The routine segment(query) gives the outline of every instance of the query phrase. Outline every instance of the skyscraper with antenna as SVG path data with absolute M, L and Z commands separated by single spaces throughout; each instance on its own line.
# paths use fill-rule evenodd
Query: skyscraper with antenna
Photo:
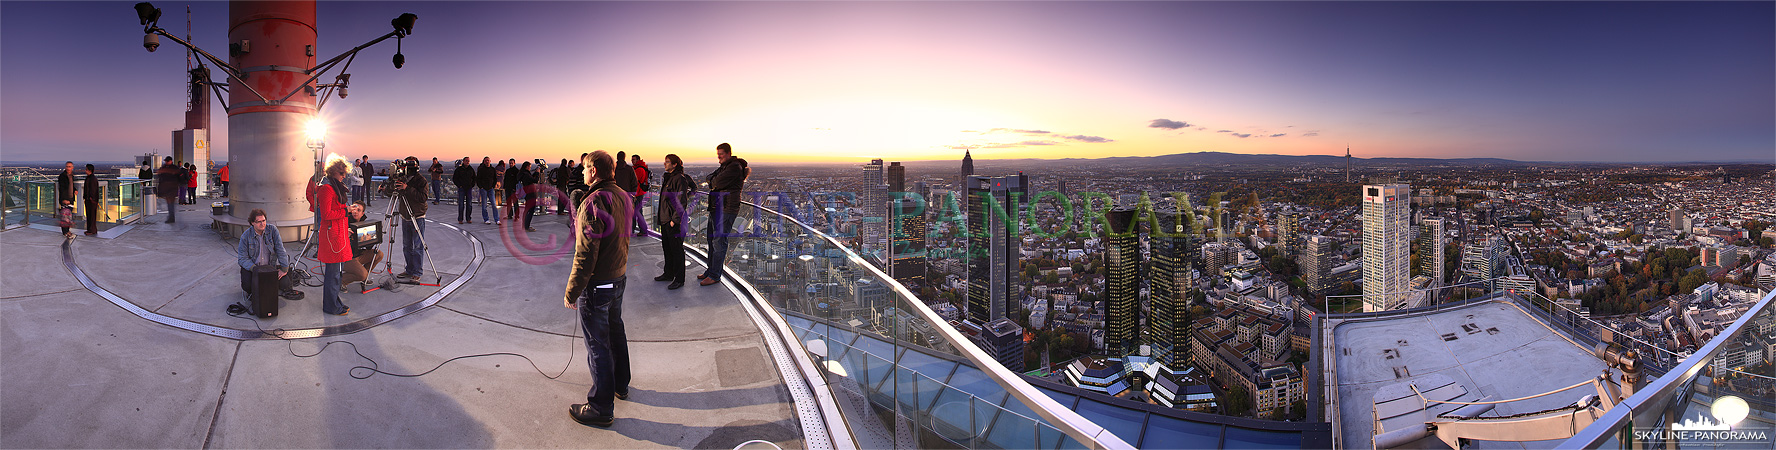
M 1352 159 L 1350 149 L 1347 143 L 1346 161 L 1345 176 L 1345 182 L 1347 183 L 1351 182 L 1351 165 Z

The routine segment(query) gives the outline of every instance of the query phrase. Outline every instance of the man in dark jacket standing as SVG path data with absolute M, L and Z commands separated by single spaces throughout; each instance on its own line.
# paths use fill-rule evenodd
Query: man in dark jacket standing
M 183 169 L 174 163 L 171 156 L 164 158 L 163 165 L 155 172 L 156 195 L 167 202 L 167 218 L 166 223 L 176 223 L 176 210 L 178 206 L 178 196 L 184 184 L 180 181 Z
M 502 182 L 502 197 L 506 203 L 506 209 L 505 218 L 509 220 L 517 219 L 519 188 L 523 181 L 523 174 L 515 158 L 509 160 Z
M 441 197 L 441 178 L 445 169 L 438 158 L 434 157 L 431 165 L 428 170 L 432 192 L 431 200 L 434 205 L 439 204 Z
M 390 197 L 397 205 L 397 213 L 401 218 L 401 227 L 406 266 L 404 272 L 396 275 L 398 281 L 417 281 L 423 274 L 423 261 L 425 248 L 422 236 L 424 231 L 424 220 L 427 209 L 426 179 L 418 172 L 418 159 L 411 156 L 397 164 L 405 164 L 408 169 L 391 173 L 387 190 Z
M 731 147 L 727 142 L 717 145 L 717 156 L 721 165 L 707 176 L 711 196 L 708 206 L 710 220 L 707 229 L 707 240 L 710 250 L 709 264 L 705 273 L 698 276 L 701 286 L 709 286 L 719 282 L 729 245 L 728 238 L 733 231 L 733 225 L 739 210 L 744 183 L 750 173 L 745 160 L 732 156 Z
M 614 400 L 626 397 L 631 374 L 625 327 L 622 317 L 622 302 L 625 289 L 630 217 L 629 193 L 618 188 L 612 180 L 614 167 L 611 155 L 601 150 L 589 155 L 593 168 L 588 178 L 592 191 L 579 207 L 574 224 L 576 239 L 574 259 L 564 298 L 564 307 L 578 310 L 594 385 L 588 394 L 587 403 L 570 405 L 570 418 L 587 426 L 610 427 L 614 420 Z
M 372 205 L 371 199 L 373 196 L 371 190 L 372 178 L 376 171 L 373 165 L 369 160 L 367 155 L 364 155 L 361 163 L 359 169 L 363 176 L 361 189 L 364 194 L 363 202 L 368 206 Z
M 95 174 L 95 165 L 86 163 L 85 168 L 86 176 L 82 188 L 82 196 L 86 213 L 86 230 L 84 234 L 88 236 L 97 236 L 97 221 L 102 212 L 100 208 L 103 192 Z
M 636 192 L 636 181 L 633 168 L 627 161 L 625 152 L 619 151 L 616 155 L 614 180 L 619 188 L 627 192 L 632 193 Z
M 572 183 L 569 178 L 574 176 L 573 164 L 570 160 L 563 158 L 560 166 L 554 169 L 554 186 L 557 191 L 555 196 L 557 205 L 557 215 L 565 215 L 569 194 L 569 187 Z
M 653 279 L 657 281 L 671 281 L 667 289 L 677 289 L 683 286 L 685 278 L 685 254 L 683 242 L 685 236 L 684 227 L 689 215 L 688 210 L 696 188 L 696 182 L 683 172 L 682 159 L 675 154 L 667 154 L 665 158 L 664 167 L 665 173 L 662 178 L 659 201 L 657 203 L 655 224 L 659 227 L 659 232 L 665 259 L 664 272 Z
M 484 156 L 483 161 L 477 168 L 475 178 L 476 188 L 480 193 L 481 202 L 480 210 L 484 223 L 489 224 L 494 223 L 489 214 L 489 208 L 493 208 L 495 203 L 494 190 L 497 179 L 497 169 L 491 162 L 490 157 Z M 497 217 L 498 212 L 495 208 L 493 215 Z
M 452 183 L 457 187 L 458 215 L 459 224 L 468 224 L 472 219 L 471 205 L 477 185 L 476 170 L 470 163 L 470 159 L 466 156 L 457 162 L 452 177 Z

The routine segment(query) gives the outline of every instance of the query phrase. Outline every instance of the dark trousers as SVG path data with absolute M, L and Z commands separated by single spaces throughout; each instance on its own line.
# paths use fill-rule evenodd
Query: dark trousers
M 423 274 L 423 260 L 426 248 L 422 238 L 424 230 L 424 217 L 411 219 L 401 218 L 401 225 L 403 240 L 403 250 L 406 266 L 404 272 L 416 278 Z
M 325 263 L 323 273 L 323 285 L 322 289 L 323 299 L 322 310 L 325 314 L 334 315 L 344 313 L 347 308 L 340 299 L 340 294 L 343 262 L 339 263 Z
M 458 218 L 459 222 L 466 222 L 472 220 L 472 205 L 474 190 L 471 186 L 471 188 L 459 188 L 457 195 L 458 213 Z
M 514 190 L 509 189 L 504 192 L 507 206 L 505 218 L 510 219 L 516 219 L 517 217 L 518 203 L 519 197 L 517 197 Z
M 671 277 L 671 281 L 680 282 L 685 281 L 685 255 L 683 230 L 685 225 L 681 223 L 676 226 L 661 224 L 659 231 L 665 260 L 663 274 Z
M 635 236 L 646 236 L 649 228 L 643 212 L 648 193 L 644 192 L 635 193 L 632 203 L 632 208 L 633 226 L 636 231 Z
M 597 411 L 608 414 L 613 412 L 615 392 L 627 390 L 631 374 L 626 334 L 622 313 L 622 302 L 626 278 L 620 278 L 613 280 L 593 281 L 576 302 L 587 347 L 587 357 L 594 384 L 588 395 L 588 401 Z
M 166 223 L 176 223 L 176 218 L 177 200 L 173 197 L 163 197 L 167 206 L 167 218 Z
M 220 189 L 220 196 L 225 197 L 229 197 L 229 181 L 220 181 L 218 182 Z
M 567 215 L 569 191 L 567 186 L 557 186 L 557 192 L 555 196 L 557 203 L 557 208 L 556 210 L 558 215 Z
M 102 213 L 100 210 L 100 202 L 96 201 L 86 200 L 84 204 L 86 212 L 86 232 L 90 234 L 96 234 L 98 230 L 97 222 L 99 217 Z M 66 233 L 68 230 L 64 230 Z
M 433 177 L 429 180 L 431 186 L 433 203 L 437 204 L 442 197 L 441 192 L 441 183 L 438 177 Z
M 712 219 L 707 228 L 707 240 L 710 252 L 709 264 L 704 275 L 708 278 L 720 280 L 723 265 L 728 252 L 729 242 L 728 235 L 733 234 L 733 226 L 736 214 L 728 214 L 721 210 L 716 210 L 711 212 Z
M 524 200 L 524 211 L 522 219 L 522 224 L 525 229 L 531 228 L 531 222 L 538 205 L 536 199 L 533 197 Z

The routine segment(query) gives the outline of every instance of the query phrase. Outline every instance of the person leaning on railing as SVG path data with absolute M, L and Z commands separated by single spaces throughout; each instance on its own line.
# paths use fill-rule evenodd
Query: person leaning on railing
M 707 240 L 710 252 L 709 263 L 705 273 L 699 275 L 700 285 L 705 286 L 713 285 L 719 282 L 728 249 L 728 237 L 733 231 L 733 225 L 739 210 L 744 183 L 751 172 L 744 159 L 733 156 L 730 144 L 722 143 L 717 146 L 717 156 L 721 165 L 707 176 L 711 196 L 708 205 L 710 220 L 707 226 Z
M 296 278 L 288 276 L 289 259 L 281 238 L 276 227 L 268 226 L 267 214 L 261 209 L 253 209 L 249 215 L 250 228 L 243 232 L 237 245 L 237 262 L 240 267 L 241 287 L 250 298 L 254 295 L 255 283 L 254 272 L 276 270 L 279 280 L 279 296 L 290 299 L 301 299 L 305 295 L 294 289 Z

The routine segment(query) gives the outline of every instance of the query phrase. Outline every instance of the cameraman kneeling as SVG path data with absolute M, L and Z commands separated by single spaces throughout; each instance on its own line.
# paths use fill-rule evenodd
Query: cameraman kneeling
M 237 261 L 240 266 L 241 286 L 250 298 L 254 292 L 253 272 L 255 267 L 276 267 L 279 279 L 280 296 L 294 300 L 304 298 L 303 292 L 294 290 L 296 280 L 288 275 L 287 265 L 288 259 L 283 243 L 276 227 L 268 227 L 266 213 L 261 209 L 255 209 L 250 212 L 249 219 L 251 226 L 240 238 L 237 248 Z
M 369 270 L 382 261 L 382 253 L 373 247 L 367 248 L 359 248 L 354 245 L 352 259 L 346 261 L 342 267 L 341 285 L 367 281 L 369 277 Z M 359 201 L 347 207 L 348 215 L 348 222 L 354 224 L 365 221 L 365 205 Z

